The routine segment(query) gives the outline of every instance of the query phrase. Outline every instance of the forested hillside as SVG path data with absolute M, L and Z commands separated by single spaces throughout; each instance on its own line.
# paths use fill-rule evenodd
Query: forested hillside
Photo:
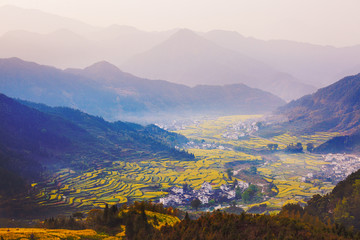
M 1 121 L 0 130 L 0 169 L 1 173 L 0 178 L 1 189 L 0 194 L 10 194 L 14 192 L 19 192 L 19 188 L 23 187 L 26 182 L 39 181 L 54 170 L 67 167 L 82 171 L 109 164 L 113 161 L 137 161 L 151 158 L 157 155 L 171 156 L 172 158 L 189 160 L 194 156 L 174 149 L 174 145 L 179 145 L 187 142 L 187 138 L 175 133 L 170 133 L 155 126 L 151 125 L 145 127 L 134 123 L 118 122 L 110 123 L 99 117 L 91 116 L 80 111 L 67 108 L 53 108 L 42 105 L 26 102 L 26 106 L 4 95 L 0 95 L 0 117 Z

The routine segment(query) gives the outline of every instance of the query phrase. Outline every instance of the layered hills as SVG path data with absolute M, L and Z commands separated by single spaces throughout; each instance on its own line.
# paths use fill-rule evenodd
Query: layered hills
M 0 57 L 4 58 L 15 57 L 63 68 L 73 67 L 83 68 L 95 62 L 106 60 L 133 74 L 146 78 L 162 79 L 182 84 L 194 86 L 198 84 L 214 85 L 241 83 L 267 91 L 279 96 L 287 101 L 295 99 L 315 91 L 317 87 L 322 87 L 332 83 L 344 76 L 354 74 L 360 71 L 360 46 L 341 47 L 341 48 L 280 40 L 265 41 L 249 37 L 245 37 L 236 32 L 216 30 L 205 33 L 194 32 L 190 30 L 176 29 L 160 32 L 147 32 L 128 26 L 113 25 L 108 27 L 95 27 L 79 21 L 35 10 L 26 9 L 10 6 L 0 7 Z
M 324 46 L 307 43 L 283 40 L 272 40 L 266 41 L 250 37 L 246 37 L 237 32 L 220 30 L 214 30 L 204 34 L 203 37 L 223 47 L 247 55 L 259 60 L 280 71 L 290 74 L 305 83 L 318 87 L 323 87 L 333 83 L 345 76 L 357 74 L 360 70 L 360 45 L 345 47 Z
M 166 79 L 173 82 L 185 84 L 192 86 L 199 84 L 228 84 L 243 83 L 249 86 L 268 91 L 287 100 L 297 98 L 314 91 L 315 87 L 308 85 L 302 83 L 289 74 L 282 73 L 269 65 L 241 53 L 222 47 L 187 29 L 183 29 L 178 31 L 165 41 L 146 52 L 135 56 L 120 66 L 127 71 L 143 77 L 155 79 Z
M 11 195 L 12 191 L 21 192 L 21 188 L 16 186 L 25 186 L 24 183 L 42 179 L 47 174 L 62 168 L 70 168 L 77 171 L 92 169 L 110 164 L 114 161 L 136 161 L 152 158 L 156 156 L 164 156 L 186 160 L 191 160 L 193 156 L 181 151 L 174 150 L 174 146 L 187 142 L 186 138 L 180 135 L 163 130 L 153 125 L 143 126 L 137 124 L 117 121 L 113 123 L 108 122 L 99 117 L 92 116 L 77 110 L 62 107 L 54 108 L 29 102 L 19 102 L 0 94 L 0 117 L 1 121 L 0 130 L 0 177 L 1 189 L 0 194 Z
M 166 115 L 203 114 L 243 114 L 268 112 L 284 104 L 283 100 L 269 93 L 240 84 L 220 86 L 211 86 L 203 85 L 191 87 L 159 80 L 150 80 L 137 77 L 123 72 L 113 65 L 107 62 L 100 62 L 84 69 L 72 69 L 62 70 L 25 61 L 15 58 L 0 60 L 0 91 L 12 97 L 43 103 L 53 106 L 66 106 L 80 109 L 90 114 L 103 116 L 107 119 L 113 120 L 146 117 L 158 117 Z

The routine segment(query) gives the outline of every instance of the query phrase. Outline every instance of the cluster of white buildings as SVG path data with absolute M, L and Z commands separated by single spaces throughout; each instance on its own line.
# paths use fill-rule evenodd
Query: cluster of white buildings
M 227 147 L 226 147 L 222 145 L 216 143 L 202 142 L 198 142 L 190 141 L 186 144 L 186 148 L 199 149 L 208 149 L 206 150 L 213 149 L 227 150 L 231 151 L 234 149 Z
M 342 180 L 352 173 L 360 169 L 360 159 L 359 157 L 355 155 L 345 154 L 326 154 L 328 155 L 323 155 L 324 162 L 325 161 L 329 163 L 322 166 L 322 173 L 329 178 L 330 178 L 335 182 L 341 181 Z
M 155 125 L 165 130 L 170 131 L 175 131 L 182 130 L 186 129 L 187 126 L 193 125 L 198 126 L 201 122 L 202 121 L 191 119 L 185 119 L 183 120 L 174 120 L 170 122 L 162 123 L 156 123 Z
M 236 192 L 235 188 L 239 187 L 242 192 L 249 187 L 249 184 L 243 181 L 238 181 L 237 187 L 231 186 L 224 184 L 220 186 L 220 189 L 213 189 L 211 184 L 207 182 L 204 182 L 199 190 L 185 189 L 176 187 L 170 188 L 171 194 L 165 197 L 160 198 L 159 202 L 166 206 L 167 205 L 185 205 L 190 204 L 192 200 L 196 198 L 200 200 L 202 204 L 207 204 L 211 199 L 218 200 L 219 198 L 234 199 L 236 196 Z
M 224 138 L 236 140 L 242 137 L 247 136 L 259 130 L 258 124 L 257 123 L 259 122 L 254 121 L 252 122 L 239 122 L 228 127 L 227 128 L 226 132 L 222 134 L 223 139 Z

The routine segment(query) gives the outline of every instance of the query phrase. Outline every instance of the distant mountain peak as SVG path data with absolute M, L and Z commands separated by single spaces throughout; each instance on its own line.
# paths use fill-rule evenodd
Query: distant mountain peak
M 40 66 L 39 64 L 32 62 L 25 61 L 17 57 L 13 57 L 9 58 L 0 58 L 0 66 L 6 66 L 10 67 L 10 68 L 15 66 L 18 67 L 35 67 Z
M 41 11 L 42 10 L 24 8 L 12 5 L 6 5 L 0 7 L 0 34 L 3 34 L 9 31 L 16 29 L 20 29 L 38 33 L 48 33 L 53 31 L 57 29 L 65 28 L 70 30 L 76 33 L 85 33 L 92 32 L 98 29 L 98 28 L 87 24 L 81 21 Z
M 187 46 L 198 46 L 207 46 L 210 44 L 212 47 L 213 43 L 207 40 L 193 31 L 188 29 L 180 29 L 170 36 L 169 39 L 159 45 L 162 46 L 172 47 Z
M 238 32 L 236 31 L 232 31 L 217 29 L 209 31 L 206 33 L 204 34 L 220 34 L 224 36 L 228 36 L 243 37 L 244 39 L 244 36 Z
M 111 25 L 106 29 L 119 31 L 123 33 L 130 34 L 141 32 L 140 30 L 135 27 L 127 25 L 122 25 L 115 24 Z
M 186 53 L 190 53 L 195 54 L 195 51 L 201 51 L 205 52 L 209 50 L 217 47 L 216 44 L 212 43 L 195 32 L 191 30 L 187 29 L 180 29 L 173 34 L 165 41 L 155 47 L 148 52 L 150 52 L 154 50 L 166 53 L 166 52 L 171 55 L 182 56 L 186 55 Z
M 184 39 L 182 40 L 191 39 L 201 39 L 202 37 L 197 34 L 193 31 L 189 29 L 183 28 L 185 29 L 181 29 L 174 33 L 170 38 L 171 39 Z
M 23 10 L 25 9 L 14 5 L 8 4 L 5 5 L 1 6 L 0 9 L 9 10 Z
M 198 36 L 197 35 L 193 30 L 186 28 L 182 28 L 178 30 L 175 34 L 188 35 L 194 35 Z
M 103 84 L 107 83 L 108 84 L 115 84 L 121 80 L 127 80 L 131 79 L 136 78 L 136 77 L 128 73 L 121 71 L 118 67 L 107 61 L 103 60 L 104 61 L 97 62 L 83 69 L 67 69 L 64 71 L 77 75 L 82 75 L 92 79 L 96 81 L 100 81 Z
M 83 69 L 88 72 L 110 72 L 114 73 L 115 72 L 117 73 L 122 72 L 120 69 L 111 63 L 107 61 L 103 60 L 104 61 L 97 62 Z

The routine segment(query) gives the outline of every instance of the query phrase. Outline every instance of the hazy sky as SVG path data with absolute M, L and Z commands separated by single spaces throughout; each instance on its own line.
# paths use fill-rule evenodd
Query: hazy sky
M 199 31 L 206 31 L 215 29 L 234 30 L 246 36 L 251 36 L 262 39 L 286 39 L 328 45 L 343 46 L 360 44 L 360 13 L 360 0 L 0 0 L 0 6 L 8 4 L 26 8 L 38 9 L 63 16 L 78 19 L 90 24 L 100 26 L 105 26 L 113 24 L 130 25 L 143 30 L 166 30 L 179 27 L 184 27 Z

